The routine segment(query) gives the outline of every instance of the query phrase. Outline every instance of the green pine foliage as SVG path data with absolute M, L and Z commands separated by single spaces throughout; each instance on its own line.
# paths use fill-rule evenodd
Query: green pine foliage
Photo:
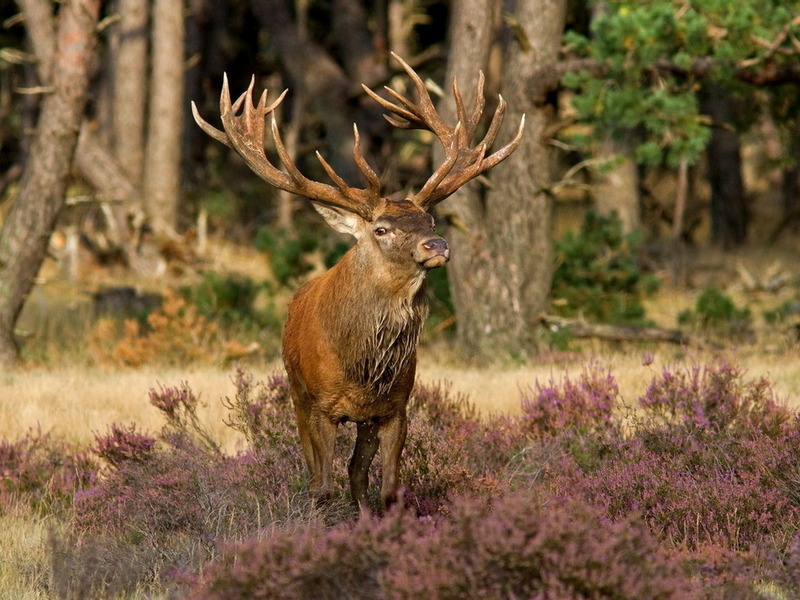
M 624 325 L 648 325 L 642 300 L 646 295 L 655 291 L 659 283 L 657 279 L 643 273 L 637 259 L 641 236 L 636 232 L 623 234 L 620 220 L 616 215 L 604 216 L 589 211 L 578 233 L 568 231 L 555 242 L 557 264 L 553 277 L 552 300 L 554 312 L 566 317 L 581 317 L 600 322 Z
M 693 0 L 689 2 L 611 0 L 604 3 L 606 8 L 593 18 L 587 36 L 572 30 L 566 34 L 567 46 L 573 56 L 593 59 L 599 70 L 567 73 L 562 83 L 576 91 L 572 104 L 581 120 L 594 126 L 594 133 L 601 136 L 636 136 L 635 158 L 642 164 L 676 166 L 684 160 L 695 164 L 706 146 L 712 124 L 699 110 L 696 94 L 703 80 L 712 79 L 740 94 L 748 93 L 739 81 L 749 79 L 744 74 L 766 68 L 776 70 L 797 60 L 797 48 L 791 45 L 800 30 L 796 3 L 750 0 L 733 3 L 722 0 Z M 762 103 L 750 102 L 753 111 Z

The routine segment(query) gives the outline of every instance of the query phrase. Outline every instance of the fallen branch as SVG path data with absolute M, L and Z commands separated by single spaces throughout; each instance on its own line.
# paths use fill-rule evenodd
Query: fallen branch
M 570 319 L 549 315 L 542 315 L 540 319 L 544 325 L 553 331 L 564 329 L 577 338 L 596 338 L 613 341 L 645 341 L 666 342 L 675 344 L 686 345 L 692 342 L 691 337 L 679 330 L 670 330 L 654 327 L 644 327 L 622 326 L 598 323 L 593 323 L 578 319 Z

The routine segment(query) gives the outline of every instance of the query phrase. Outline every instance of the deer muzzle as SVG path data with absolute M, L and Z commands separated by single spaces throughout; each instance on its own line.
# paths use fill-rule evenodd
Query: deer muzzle
M 431 269 L 440 267 L 448 262 L 450 254 L 449 246 L 443 238 L 436 237 L 421 243 L 417 249 L 417 261 L 424 269 Z

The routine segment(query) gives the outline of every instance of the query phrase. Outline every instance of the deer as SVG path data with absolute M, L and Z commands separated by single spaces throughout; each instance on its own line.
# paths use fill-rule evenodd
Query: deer
M 484 111 L 484 74 L 479 72 L 474 103 L 468 114 L 456 80 L 452 84 L 458 123 L 448 126 L 439 114 L 422 78 L 398 55 L 391 53 L 417 90 L 415 101 L 385 85 L 388 100 L 362 84 L 363 91 L 389 113 L 383 116 L 394 128 L 430 130 L 443 146 L 444 160 L 417 193 L 384 195 L 380 178 L 362 155 L 358 126 L 354 125 L 353 158 L 367 186 L 354 188 L 343 180 L 317 150 L 316 157 L 334 185 L 309 179 L 300 172 L 284 146 L 274 114 L 288 90 L 268 105 L 266 89 L 254 103 L 254 77 L 245 92 L 233 103 L 225 75 L 219 102 L 222 131 L 205 121 L 192 101 L 192 113 L 199 127 L 212 138 L 236 151 L 256 175 L 276 188 L 307 198 L 333 230 L 355 237 L 355 243 L 331 269 L 304 282 L 290 301 L 282 343 L 282 354 L 295 413 L 299 437 L 310 476 L 309 493 L 317 502 L 329 503 L 334 496 L 332 469 L 337 425 L 350 421 L 356 424 L 356 441 L 348 469 L 351 498 L 360 511 L 369 513 L 368 470 L 380 448 L 381 472 L 380 500 L 384 510 L 398 500 L 400 462 L 408 430 L 407 407 L 416 376 L 418 342 L 428 311 L 426 278 L 429 271 L 447 264 L 450 257 L 449 244 L 436 233 L 432 209 L 468 182 L 505 160 L 520 145 L 525 123 L 524 114 L 513 140 L 488 154 L 500 130 L 507 104 L 501 96 L 481 142 L 472 145 Z M 271 163 L 264 148 L 267 116 L 280 166 Z

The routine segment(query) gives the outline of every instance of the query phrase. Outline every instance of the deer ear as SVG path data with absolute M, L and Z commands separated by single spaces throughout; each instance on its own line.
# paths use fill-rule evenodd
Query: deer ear
M 328 205 L 313 201 L 312 204 L 317 211 L 325 220 L 330 227 L 338 232 L 352 235 L 358 239 L 360 237 L 362 230 L 359 226 L 364 220 L 362 217 L 355 213 L 336 206 Z

